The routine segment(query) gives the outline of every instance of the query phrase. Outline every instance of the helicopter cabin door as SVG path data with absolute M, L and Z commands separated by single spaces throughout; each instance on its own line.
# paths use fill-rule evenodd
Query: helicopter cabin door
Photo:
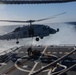
M 29 28 L 28 31 L 29 37 L 34 37 L 34 29 L 33 28 Z

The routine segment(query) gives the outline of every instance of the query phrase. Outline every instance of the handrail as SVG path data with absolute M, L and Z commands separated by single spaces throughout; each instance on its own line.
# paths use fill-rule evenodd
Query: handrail
M 0 53 L 0 55 L 8 53 L 12 51 L 12 52 L 18 47 L 14 46 L 16 47 L 11 48 Z
M 13 51 L 14 53 L 17 49 L 18 51 L 18 47 L 15 47 L 11 48 L 3 52 L 1 52 L 5 54 L 3 55 L 7 54 L 8 56 L 5 60 L 5 63 L 9 61 L 9 60 L 13 54 Z M 4 53 L 4 52 L 5 52 L 6 53 Z M 9 55 L 8 54 L 9 52 Z M 0 54 L 1 54 L 1 53 L 0 53 Z

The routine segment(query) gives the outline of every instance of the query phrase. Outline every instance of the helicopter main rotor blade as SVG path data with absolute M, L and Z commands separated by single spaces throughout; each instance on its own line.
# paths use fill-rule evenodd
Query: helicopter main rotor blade
M 34 20 L 22 21 L 10 20 L 0 20 L 0 22 L 9 22 L 20 23 L 25 23 L 36 22 Z
M 50 17 L 37 20 L 35 20 L 35 22 L 40 21 L 42 21 L 55 18 L 58 16 L 65 14 L 67 13 L 65 12 L 61 13 L 56 15 L 54 15 Z
M 58 16 L 65 14 L 67 13 L 65 12 L 61 13 L 56 15 L 54 15 L 51 17 L 45 18 L 37 20 L 32 20 L 22 21 L 10 20 L 0 20 L 0 22 L 8 22 L 21 23 L 30 23 L 42 21 L 55 18 Z

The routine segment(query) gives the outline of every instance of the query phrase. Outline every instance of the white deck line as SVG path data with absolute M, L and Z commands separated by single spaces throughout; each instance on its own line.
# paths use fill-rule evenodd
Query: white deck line
M 37 62 L 39 59 L 40 61 L 41 56 L 42 58 L 43 52 L 44 54 L 47 48 L 47 46 L 46 46 L 42 53 L 42 54 L 36 62 L 35 63 L 35 64 L 31 70 L 32 71 L 25 70 L 21 68 L 17 65 L 17 63 L 18 59 L 15 63 L 15 67 L 21 71 L 25 72 L 29 72 L 29 74 L 27 75 L 31 75 L 34 71 L 34 70 L 39 62 Z
M 35 64 L 28 75 L 31 75 L 34 71 L 34 70 L 38 64 L 40 62 L 35 62 Z M 46 46 L 38 60 L 40 60 L 41 56 L 42 58 L 43 52 L 44 54 L 48 46 Z
M 48 73 L 48 75 L 51 75 L 52 69 L 50 69 Z

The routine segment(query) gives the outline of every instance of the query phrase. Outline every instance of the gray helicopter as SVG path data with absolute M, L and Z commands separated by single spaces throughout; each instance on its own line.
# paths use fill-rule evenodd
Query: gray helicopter
M 30 23 L 30 25 L 22 26 L 24 27 L 20 27 L 14 28 L 16 29 L 11 32 L 0 36 L 0 40 L 6 40 L 17 39 L 17 43 L 16 41 L 17 45 L 19 43 L 18 39 L 26 38 L 35 37 L 37 38 L 34 40 L 39 41 L 39 39 L 43 39 L 45 37 L 50 35 L 51 34 L 56 34 L 54 33 L 59 32 L 59 28 L 57 28 L 57 30 L 50 27 L 46 25 L 38 24 L 33 24 L 31 23 L 38 22 L 50 19 L 55 18 L 60 15 L 67 13 L 65 12 L 62 13 L 58 14 L 48 18 L 38 19 L 40 20 L 34 20 L 22 21 L 8 20 L 0 20 L 0 22 L 8 22 L 21 23 Z

